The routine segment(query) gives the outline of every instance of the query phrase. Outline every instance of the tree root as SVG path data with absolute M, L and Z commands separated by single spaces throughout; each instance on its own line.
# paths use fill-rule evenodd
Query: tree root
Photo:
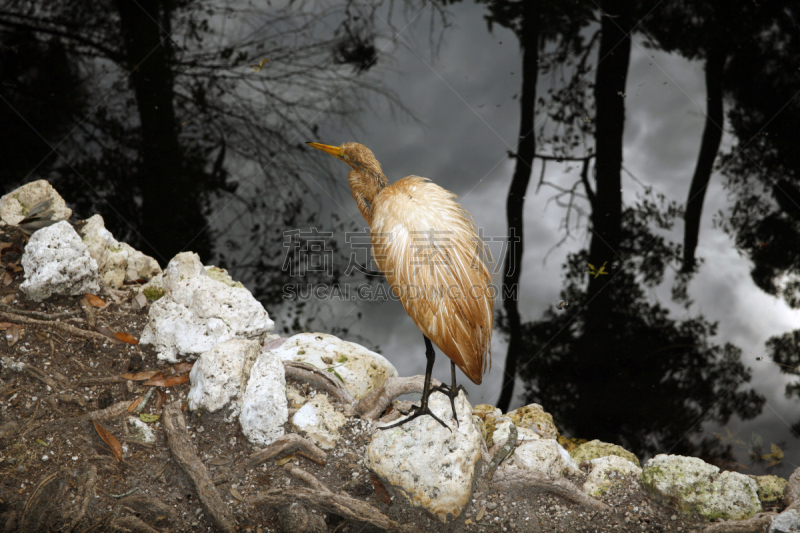
M 44 320 L 39 320 L 25 317 L 17 314 L 0 311 L 0 317 L 12 321 L 21 323 L 41 326 L 45 328 L 51 328 L 60 330 L 74 335 L 80 337 L 104 341 L 109 340 L 109 337 L 93 331 L 84 330 L 61 322 Z
M 333 493 L 321 482 L 311 474 L 291 465 L 287 465 L 286 470 L 294 477 L 307 484 L 312 488 L 292 487 L 284 487 L 270 490 L 248 499 L 247 503 L 253 506 L 285 506 L 296 502 L 340 516 L 347 519 L 369 524 L 382 529 L 392 531 L 415 531 L 408 526 L 402 525 L 390 519 L 374 507 L 360 500 L 346 495 Z
M 229 533 L 233 533 L 237 530 L 235 524 L 229 513 L 206 468 L 196 455 L 187 430 L 185 420 L 181 411 L 181 403 L 177 401 L 165 406 L 163 410 L 163 420 L 171 454 L 181 468 L 193 482 L 195 489 L 204 509 L 219 530 Z
M 360 400 L 353 408 L 353 414 L 363 419 L 372 420 L 377 420 L 395 398 L 404 394 L 413 393 L 421 393 L 423 390 L 424 376 L 419 375 L 405 378 L 388 378 L 382 385 Z M 438 380 L 432 379 L 432 386 L 437 386 L 441 384 Z
M 587 495 L 567 479 L 552 477 L 536 471 L 512 468 L 508 469 L 500 469 L 495 472 L 491 484 L 491 489 L 502 492 L 523 489 L 546 492 L 563 498 L 571 503 L 587 507 L 595 511 L 600 511 L 604 512 L 613 510 L 608 505 Z
M 246 469 L 251 469 L 258 465 L 279 455 L 299 451 L 304 452 L 304 456 L 321 466 L 325 466 L 327 457 L 326 453 L 307 439 L 293 433 L 287 434 L 278 438 L 266 448 L 253 453 L 248 459 L 245 466 Z
M 773 517 L 777 516 L 777 513 L 770 512 L 768 513 L 760 513 L 750 519 L 742 520 L 730 520 L 713 524 L 702 530 L 702 533 L 760 533 L 765 530 L 771 522 Z
M 82 490 L 80 497 L 80 507 L 66 530 L 68 532 L 72 531 L 85 516 L 89 505 L 95 494 L 95 486 L 97 479 L 97 467 L 92 465 L 81 482 Z
M 347 388 L 332 374 L 321 370 L 308 364 L 292 361 L 283 361 L 286 377 L 300 381 L 306 382 L 321 389 L 332 397 L 346 405 L 346 411 L 355 404 L 355 400 Z M 346 412 L 346 416 L 351 416 Z

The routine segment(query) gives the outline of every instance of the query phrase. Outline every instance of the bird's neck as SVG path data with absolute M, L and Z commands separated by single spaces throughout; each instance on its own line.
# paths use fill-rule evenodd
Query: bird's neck
M 365 170 L 359 171 L 354 169 L 348 174 L 348 179 L 352 195 L 358 206 L 360 212 L 369 225 L 371 224 L 373 215 L 372 210 L 373 202 L 382 189 L 388 185 L 388 181 L 382 172 L 374 172 Z

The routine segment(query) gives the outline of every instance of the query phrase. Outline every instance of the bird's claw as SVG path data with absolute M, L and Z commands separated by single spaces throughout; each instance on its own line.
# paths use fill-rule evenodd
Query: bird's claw
M 426 402 L 421 406 L 412 405 L 412 409 L 413 413 L 406 418 L 400 421 L 390 425 L 381 427 L 378 429 L 384 430 L 400 426 L 414 419 L 424 415 L 429 415 L 444 427 L 451 431 L 453 430 L 449 427 L 429 409 Z
M 458 419 L 454 402 L 460 391 L 464 391 L 465 395 L 469 393 L 460 385 L 457 386 L 455 392 L 452 391 L 452 387 L 443 383 L 431 389 L 431 393 L 435 391 L 441 392 L 449 398 L 451 405 L 454 420 L 455 420 L 457 427 L 461 427 Z

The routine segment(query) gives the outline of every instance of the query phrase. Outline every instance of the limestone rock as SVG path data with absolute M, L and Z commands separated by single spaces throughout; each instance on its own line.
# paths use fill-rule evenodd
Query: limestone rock
M 800 530 L 800 512 L 793 509 L 789 509 L 774 517 L 771 522 L 767 533 L 794 533 Z
M 510 418 L 506 416 L 502 416 L 495 420 L 494 432 L 492 437 L 494 445 L 498 445 L 505 442 L 508 438 L 510 433 L 510 429 L 513 424 L 516 428 L 517 432 L 517 443 L 519 444 L 528 440 L 540 440 L 542 437 L 536 432 L 530 429 L 517 427 L 513 423 Z
M 541 405 L 533 403 L 514 410 L 506 414 L 512 421 L 518 429 L 523 428 L 529 429 L 539 434 L 542 438 L 549 439 L 557 439 L 558 433 L 551 414 L 545 412 Z
M 288 420 L 288 411 L 286 395 L 286 384 L 283 364 L 280 359 L 269 352 L 261 352 L 251 370 L 243 398 L 239 419 L 245 436 L 255 445 L 266 446 L 284 434 L 284 425 Z
M 292 419 L 293 425 L 320 447 L 327 450 L 333 449 L 340 436 L 339 430 L 346 420 L 343 414 L 335 410 L 325 394 L 317 394 L 314 398 L 307 401 L 295 414 Z
M 784 490 L 784 503 L 788 506 L 790 505 L 800 498 L 800 468 L 796 468 L 790 476 L 787 484 Z
M 423 508 L 444 523 L 451 522 L 461 514 L 469 502 L 477 463 L 481 457 L 481 435 L 473 422 L 471 408 L 462 391 L 455 400 L 456 410 L 461 425 L 456 426 L 448 397 L 441 393 L 437 392 L 430 395 L 429 407 L 450 429 L 444 428 L 430 416 L 421 416 L 404 425 L 386 430 L 376 430 L 367 449 L 366 465 L 385 484 L 391 485 L 414 506 Z
M 495 426 L 497 419 L 503 416 L 502 411 L 497 407 L 486 404 L 481 404 L 473 407 L 473 413 L 483 421 L 483 426 L 482 433 L 485 441 L 488 448 L 490 448 L 495 444 L 494 437 Z
M 580 445 L 574 450 L 570 454 L 575 461 L 579 464 L 583 462 L 602 457 L 611 456 L 617 456 L 633 463 L 640 468 L 640 463 L 636 455 L 615 444 L 607 443 L 598 440 L 594 440 Z
M 7 224 L 16 225 L 25 218 L 30 210 L 38 204 L 49 199 L 53 199 L 49 209 L 53 213 L 49 218 L 53 220 L 66 220 L 72 215 L 72 211 L 66 206 L 66 202 L 46 180 L 38 180 L 24 185 L 5 195 L 0 198 L 0 219 Z
M 131 282 L 141 279 L 148 280 L 161 273 L 161 269 L 156 260 L 135 249 L 126 243 L 119 243 L 105 227 L 103 218 L 99 215 L 94 215 L 85 221 L 79 230 L 84 242 L 88 248 L 90 254 L 97 262 L 100 275 L 103 280 L 108 286 L 118 289 L 122 287 L 125 281 Z
M 99 289 L 97 263 L 89 254 L 88 250 L 72 226 L 67 221 L 62 221 L 33 233 L 25 249 L 21 261 L 26 278 L 19 288 L 32 300 L 41 301 L 54 294 L 75 295 L 86 293 L 97 293 Z
M 626 477 L 631 475 L 636 476 L 637 480 L 641 474 L 642 470 L 638 465 L 628 460 L 616 455 L 610 455 L 588 460 L 590 472 L 582 488 L 585 493 L 594 497 L 600 496 L 616 485 L 623 483 Z
M 761 511 L 756 482 L 747 476 L 733 472 L 721 472 L 718 468 L 697 458 L 660 454 L 648 461 L 643 468 L 642 483 L 651 495 L 688 516 L 696 514 L 707 520 L 722 518 L 738 520 L 749 518 Z
M 370 392 L 384 383 L 387 378 L 399 376 L 397 370 L 386 358 L 357 344 L 341 340 L 335 336 L 321 333 L 301 333 L 290 338 L 272 351 L 281 359 L 307 363 L 319 369 L 328 370 L 331 374 L 341 378 L 346 387 L 356 400 L 360 400 Z
M 263 343 L 267 334 L 274 326 L 266 311 L 247 289 L 230 285 L 208 276 L 197 255 L 192 253 L 181 253 L 172 260 L 158 280 L 165 295 L 150 306 L 148 323 L 141 334 L 140 342 L 155 345 L 159 359 L 174 363 L 180 358 L 193 358 L 222 342 L 232 339 L 252 339 Z
M 254 340 L 232 339 L 217 345 L 210 350 L 201 354 L 191 370 L 190 376 L 191 386 L 187 399 L 190 410 L 203 409 L 214 413 L 224 407 L 230 408 L 234 416 L 238 414 L 251 369 L 261 350 L 260 343 Z
M 762 504 L 776 502 L 782 499 L 787 485 L 787 480 L 777 476 L 772 475 L 752 476 L 748 476 L 756 481 L 758 489 L 758 496 Z
M 513 455 L 502 464 L 506 468 L 517 468 L 537 471 L 555 477 L 560 477 L 566 474 L 581 474 L 580 470 L 567 451 L 553 439 L 527 440 L 517 447 Z

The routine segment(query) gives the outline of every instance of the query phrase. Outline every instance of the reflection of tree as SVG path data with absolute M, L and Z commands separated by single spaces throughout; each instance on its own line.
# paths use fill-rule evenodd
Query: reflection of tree
M 774 363 L 779 365 L 781 372 L 792 375 L 800 376 L 800 330 L 796 330 L 772 337 L 766 342 L 767 353 Z M 794 396 L 800 399 L 800 378 L 786 385 L 785 394 L 788 399 Z M 800 433 L 800 419 L 791 427 L 796 433 Z
M 383 95 L 399 106 L 393 95 L 368 74 L 379 60 L 375 46 L 374 4 L 345 0 L 312 10 L 299 3 L 261 10 L 242 3 L 106 0 L 90 3 L 57 0 L 50 2 L 24 1 L 0 9 L 0 38 L 5 46 L 25 41 L 36 47 L 3 62 L 4 82 L 29 90 L 35 86 L 59 87 L 57 99 L 31 91 L 38 99 L 15 99 L 15 93 L 0 92 L 32 125 L 61 156 L 36 165 L 51 149 L 20 120 L 4 122 L 3 135 L 15 140 L 29 140 L 25 151 L 9 151 L 4 161 L 3 186 L 9 189 L 26 180 L 47 176 L 66 195 L 79 215 L 99 212 L 114 235 L 164 262 L 183 249 L 199 252 L 203 260 L 224 265 L 262 297 L 279 303 L 269 285 L 282 282 L 283 230 L 312 226 L 310 215 L 319 212 L 319 197 L 333 192 L 307 176 L 321 174 L 318 159 L 306 164 L 304 141 L 314 136 L 323 117 L 349 124 L 367 94 Z M 4 105 L 3 116 L 14 116 Z
M 653 235 L 647 227 L 655 221 L 665 229 L 678 212 L 674 205 L 665 217 L 652 202 L 643 201 L 633 209 L 624 209 L 621 228 L 620 253 L 630 259 L 629 266 L 612 277 L 605 289 L 607 308 L 588 307 L 589 292 L 584 288 L 588 256 L 585 251 L 569 256 L 566 287 L 560 296 L 571 304 L 565 311 L 549 309 L 541 320 L 524 325 L 525 352 L 532 362 L 520 372 L 526 383 L 526 401 L 543 403 L 568 434 L 585 438 L 616 442 L 642 456 L 665 452 L 692 454 L 708 453 L 712 445 L 718 455 L 721 449 L 710 440 L 699 445 L 688 437 L 700 434 L 700 420 L 726 423 L 733 414 L 746 420 L 759 414 L 765 399 L 752 390 L 738 390 L 752 376 L 740 361 L 741 351 L 731 344 L 715 345 L 708 340 L 715 334 L 716 326 L 699 317 L 678 321 L 670 318 L 665 308 L 648 302 L 642 285 L 652 286 L 660 283 L 667 262 L 677 262 L 681 249 Z M 606 335 L 602 343 L 587 334 L 590 320 Z

